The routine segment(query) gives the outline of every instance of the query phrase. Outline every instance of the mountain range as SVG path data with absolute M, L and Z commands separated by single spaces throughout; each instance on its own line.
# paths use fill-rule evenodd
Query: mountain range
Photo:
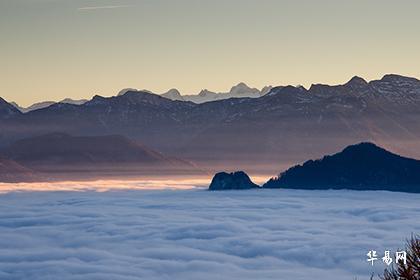
M 10 104 L 17 108 L 20 112 L 25 113 L 36 110 L 45 108 L 54 104 L 59 103 L 81 105 L 88 101 L 87 99 L 74 100 L 70 98 L 65 99 L 58 102 L 51 101 L 47 101 L 35 103 L 28 107 L 23 107 L 19 106 L 16 102 L 11 102 Z
M 272 88 L 271 86 L 267 86 L 260 90 L 255 88 L 251 88 L 242 82 L 237 85 L 233 86 L 229 92 L 224 92 L 218 93 L 214 92 L 204 89 L 197 95 L 183 95 L 176 89 L 172 89 L 162 95 L 162 96 L 172 100 L 189 101 L 193 102 L 198 104 L 213 101 L 226 99 L 233 98 L 243 98 L 247 97 L 252 98 L 257 98 L 263 96 L 269 92 Z
M 190 101 L 194 103 L 199 104 L 212 101 L 220 100 L 232 98 L 243 98 L 247 97 L 252 98 L 257 98 L 263 96 L 269 92 L 272 88 L 272 86 L 266 86 L 260 90 L 256 88 L 252 88 L 245 84 L 246 83 L 241 82 L 231 88 L 229 92 L 213 92 L 206 89 L 202 90 L 197 94 L 182 95 L 179 90 L 174 88 L 160 95 L 169 99 L 179 101 Z M 118 95 L 120 96 L 124 94 L 129 91 L 145 92 L 155 94 L 151 91 L 147 90 L 139 90 L 128 88 L 120 91 Z
M 262 96 L 268 93 L 272 88 L 272 86 L 266 86 L 260 90 L 253 88 L 248 87 L 245 83 L 242 82 L 237 85 L 232 87 L 229 92 L 223 92 L 219 93 L 208 91 L 206 88 L 196 95 L 183 95 L 176 89 L 171 89 L 167 92 L 160 95 L 164 97 L 173 100 L 186 101 L 190 101 L 196 103 L 203 103 L 211 101 L 233 98 L 241 98 L 246 97 L 257 98 Z M 35 103 L 27 107 L 23 107 L 15 102 L 11 102 L 9 103 L 23 113 L 45 108 L 57 103 L 72 104 L 77 105 L 81 105 L 87 102 L 87 99 L 81 99 L 77 100 L 69 98 L 66 98 L 58 102 L 52 101 L 44 101 Z M 127 92 L 144 92 L 152 94 L 156 94 L 151 91 L 147 90 L 139 90 L 131 88 L 127 88 L 120 91 L 117 95 L 118 96 L 124 95 Z
M 201 166 L 213 170 L 227 169 L 231 167 L 268 173 L 277 172 L 280 167 L 302 162 L 307 158 L 316 158 L 353 143 L 368 141 L 372 141 L 401 154 L 420 158 L 420 83 L 419 79 L 390 74 L 380 79 L 368 82 L 357 76 L 342 85 L 330 85 L 316 84 L 307 89 L 300 86 L 281 86 L 273 88 L 263 96 L 252 98 L 247 97 L 225 99 L 197 104 L 191 101 L 173 100 L 149 92 L 128 90 L 116 97 L 107 97 L 95 96 L 85 103 L 80 105 L 57 103 L 42 109 L 23 113 L 7 102 L 0 100 L 0 146 L 7 146 L 18 139 L 56 132 L 67 133 L 71 135 L 94 136 L 118 134 L 140 142 L 149 147 L 160 152 L 196 162 Z

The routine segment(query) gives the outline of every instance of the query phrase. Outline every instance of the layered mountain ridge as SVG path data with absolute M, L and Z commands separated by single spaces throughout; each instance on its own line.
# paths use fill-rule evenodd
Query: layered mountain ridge
M 76 105 L 81 105 L 87 102 L 89 100 L 84 99 L 76 100 L 70 98 L 66 98 L 58 102 L 52 101 L 47 101 L 35 103 L 30 106 L 26 107 L 19 106 L 16 102 L 11 102 L 10 104 L 12 105 L 21 112 L 25 113 L 36 110 L 45 108 L 57 103 L 71 104 Z
M 286 86 L 274 87 L 266 95 L 256 98 L 231 98 L 198 104 L 190 101 L 173 100 L 147 92 L 128 90 L 118 97 L 96 97 L 81 105 L 57 103 L 45 108 L 23 114 L 2 103 L 0 107 L 0 145 L 6 145 L 20 138 L 57 131 L 77 135 L 99 135 L 120 134 L 139 141 L 152 148 L 166 153 L 206 164 L 212 167 L 242 164 L 246 170 L 272 164 L 281 165 L 297 163 L 309 157 L 318 157 L 355 142 L 373 141 L 400 153 L 420 157 L 420 144 L 418 140 L 420 136 L 420 83 L 418 79 L 395 75 L 386 75 L 382 79 L 368 82 L 361 78 L 355 77 L 345 84 L 335 86 L 316 84 L 307 89 L 303 87 Z
M 29 166 L 37 167 L 43 164 L 60 165 L 70 165 L 74 164 L 79 165 L 102 164 L 118 164 L 135 163 L 139 165 L 155 166 L 160 165 L 179 165 L 192 166 L 188 163 L 178 159 L 167 157 L 158 152 L 148 148 L 139 143 L 120 135 L 92 136 L 73 136 L 63 133 L 51 133 L 44 135 L 22 139 L 17 141 L 7 148 L 2 150 L 2 154 L 10 160 Z
M 214 92 L 207 89 L 203 89 L 197 94 L 182 94 L 178 89 L 174 88 L 170 89 L 166 92 L 161 94 L 158 94 L 146 89 L 140 90 L 135 89 L 131 88 L 127 88 L 120 91 L 117 96 L 121 96 L 128 92 L 144 92 L 163 96 L 164 97 L 176 101 L 189 101 L 198 104 L 214 101 L 227 99 L 232 98 L 242 98 L 247 97 L 254 98 L 258 98 L 268 93 L 272 88 L 272 86 L 265 86 L 260 90 L 256 88 L 252 88 L 246 85 L 243 81 L 232 87 L 229 92 Z
M 44 179 L 48 178 L 52 180 L 60 179 L 72 179 L 80 177 L 87 178 L 96 178 L 102 175 L 120 177 L 127 174 L 148 175 L 189 174 L 201 174 L 202 172 L 193 163 L 181 159 L 164 155 L 137 142 L 120 135 L 88 136 L 74 136 L 64 133 L 52 133 L 48 134 L 21 139 L 8 146 L 1 149 L 0 166 L 0 182 L 19 181 L 27 181 L 36 176 L 30 174 L 43 175 Z

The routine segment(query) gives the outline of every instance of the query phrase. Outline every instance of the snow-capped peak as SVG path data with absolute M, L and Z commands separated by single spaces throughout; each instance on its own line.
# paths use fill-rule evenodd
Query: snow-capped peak
M 248 95 L 246 96 L 253 95 L 260 95 L 260 91 L 259 90 L 255 88 L 251 88 L 244 83 L 242 82 L 232 87 L 229 93 L 231 96 L 235 96 Z
M 172 88 L 174 89 L 171 89 L 165 93 L 162 94 L 163 97 L 173 100 L 179 100 L 184 101 L 184 99 L 178 89 Z

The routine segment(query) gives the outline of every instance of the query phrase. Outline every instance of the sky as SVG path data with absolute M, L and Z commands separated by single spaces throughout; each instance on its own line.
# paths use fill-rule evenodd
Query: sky
M 0 96 L 9 101 L 15 101 L 24 106 L 40 101 L 50 100 L 57 101 L 68 97 L 77 98 L 90 98 L 95 94 L 110 96 L 125 88 L 147 89 L 161 94 L 171 88 L 178 88 L 182 94 L 195 94 L 204 88 L 214 91 L 228 91 L 232 85 L 245 81 L 250 86 L 261 88 L 266 85 L 301 85 L 308 86 L 313 83 L 341 84 L 347 81 L 356 74 L 369 80 L 381 78 L 385 73 L 395 73 L 420 78 L 420 19 L 418 15 L 420 0 L 391 1 L 387 0 L 318 0 L 211 0 L 0 0 Z

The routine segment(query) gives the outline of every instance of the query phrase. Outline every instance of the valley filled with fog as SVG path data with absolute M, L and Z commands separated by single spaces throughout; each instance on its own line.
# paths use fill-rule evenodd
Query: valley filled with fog
M 345 191 L 262 190 L 209 192 L 202 188 L 184 189 L 201 183 L 197 181 L 179 183 L 178 189 L 145 190 L 133 189 L 134 185 L 116 188 L 93 189 L 80 184 L 79 191 L 69 191 L 65 183 L 55 190 L 31 191 L 4 190 L 0 197 L 0 279 L 215 279 L 355 279 L 368 279 L 373 268 L 377 274 L 383 271 L 384 265 L 380 260 L 372 267 L 366 260 L 366 253 L 370 250 L 376 250 L 381 258 L 385 250 L 395 251 L 404 246 L 405 239 L 420 231 L 420 208 L 418 204 L 420 194 L 395 193 L 382 191 Z

